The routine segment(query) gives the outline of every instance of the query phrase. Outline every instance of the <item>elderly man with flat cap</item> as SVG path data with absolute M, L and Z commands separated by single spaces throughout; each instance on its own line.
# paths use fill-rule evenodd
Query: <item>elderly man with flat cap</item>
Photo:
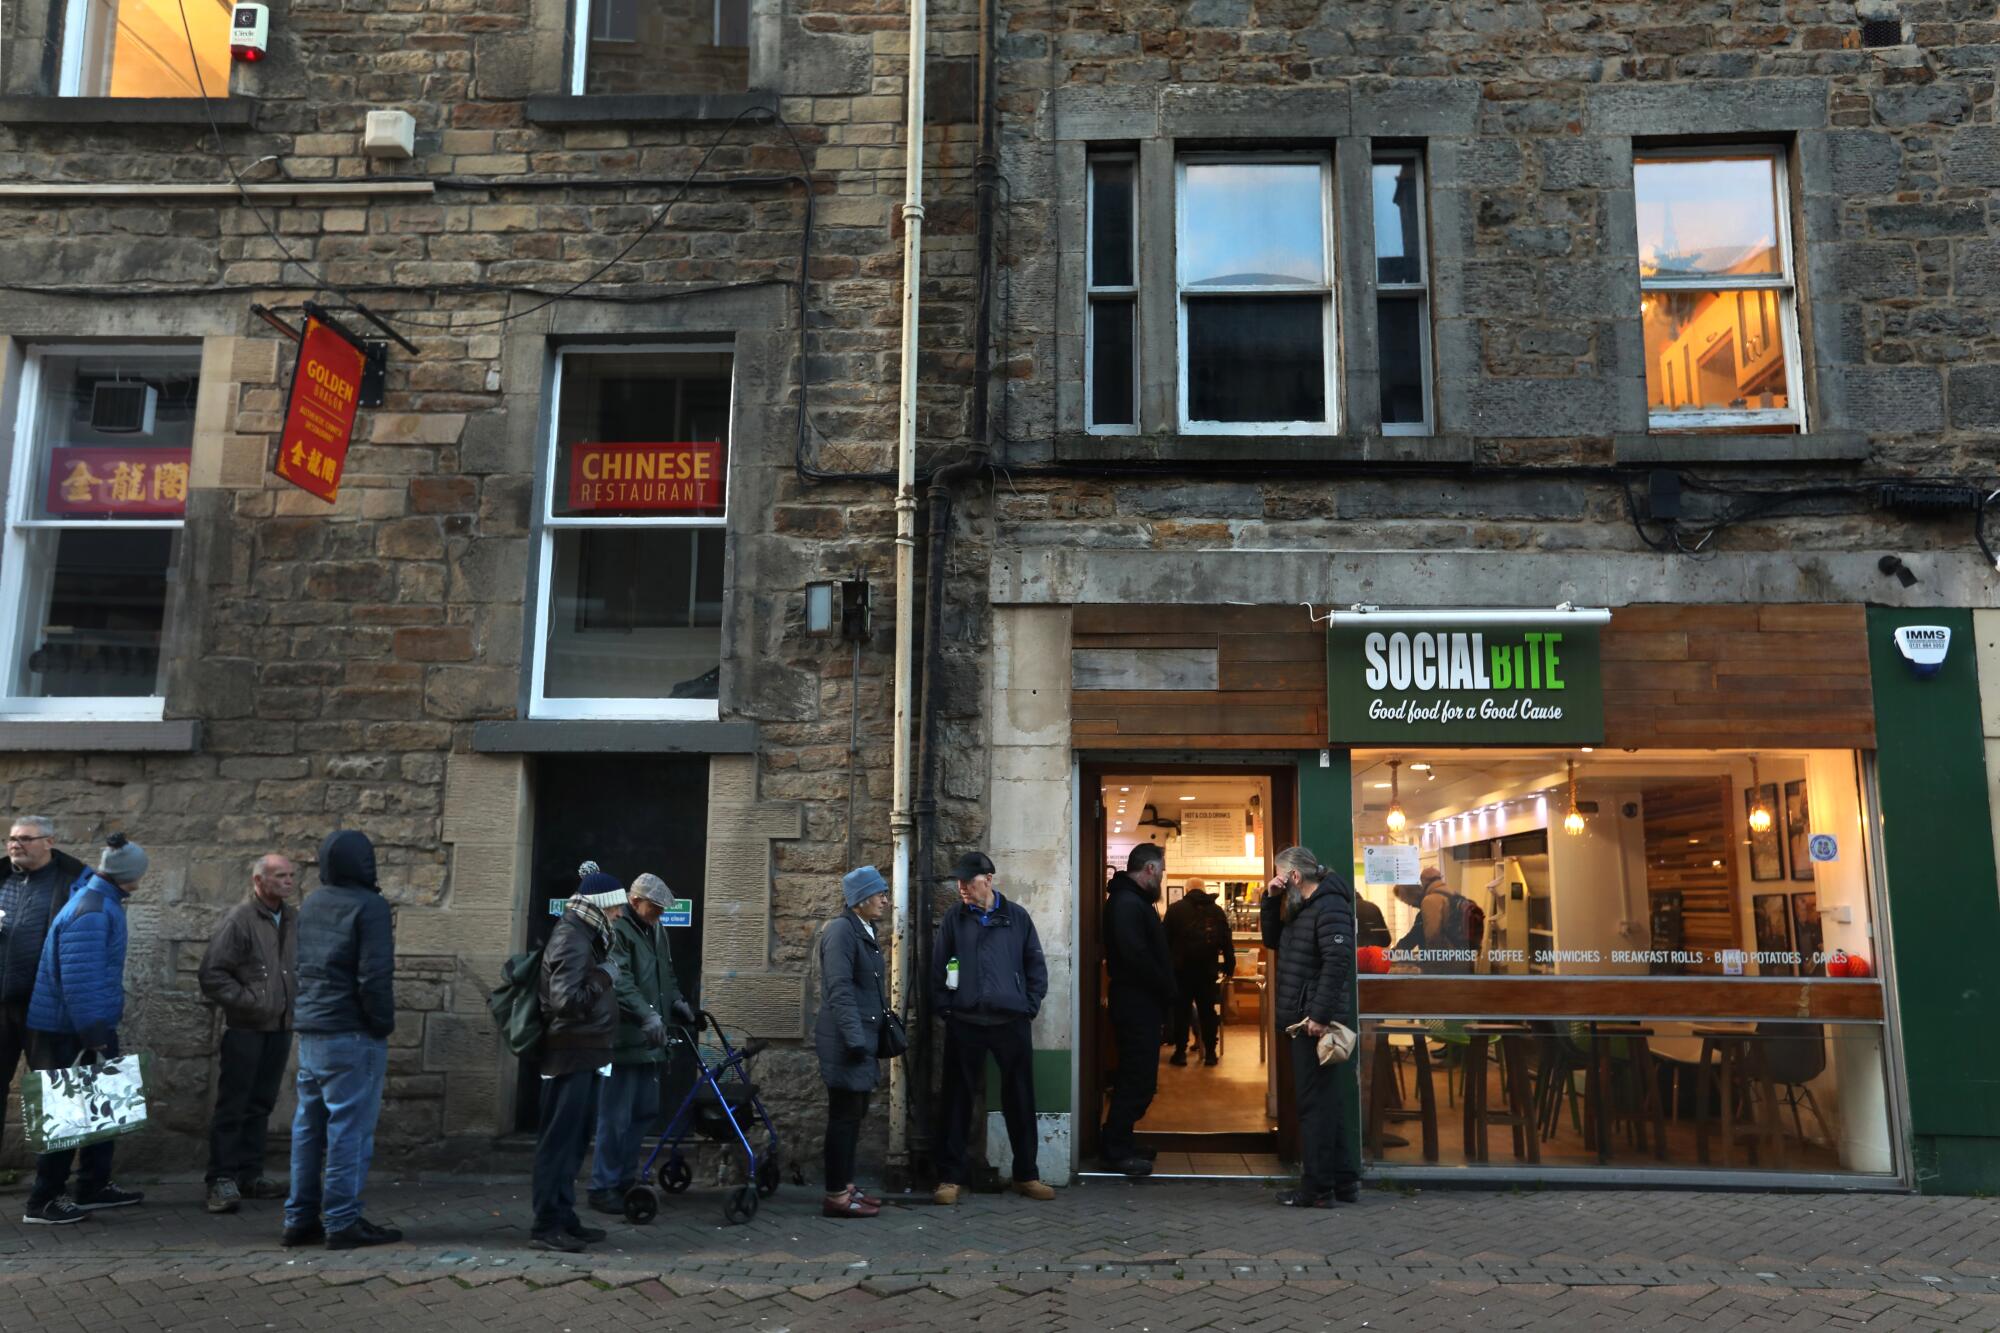
M 931 985 L 937 1009 L 945 1019 L 942 1101 L 937 1160 L 939 1179 L 933 1198 L 938 1204 L 957 1204 L 967 1181 L 967 1138 L 976 1089 L 982 1084 L 989 1055 L 999 1069 L 1002 1111 L 1011 1146 L 1013 1190 L 1029 1199 L 1053 1200 L 1055 1191 L 1039 1178 L 1031 1026 L 1048 989 L 1046 961 L 1032 918 L 1020 904 L 1003 898 L 995 887 L 995 864 L 983 853 L 969 850 L 953 870 L 961 902 L 941 919 L 931 957 Z

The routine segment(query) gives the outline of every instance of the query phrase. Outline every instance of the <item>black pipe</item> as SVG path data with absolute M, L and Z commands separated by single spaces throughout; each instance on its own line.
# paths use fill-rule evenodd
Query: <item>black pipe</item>
M 913 1125 L 908 1127 L 914 1157 L 928 1154 L 933 1123 L 932 1104 L 936 1050 L 927 983 L 937 869 L 938 722 L 943 674 L 943 620 L 947 597 L 946 574 L 951 543 L 955 488 L 986 470 L 990 447 L 990 381 L 992 373 L 992 295 L 998 101 L 991 0 L 982 0 L 979 7 L 978 76 L 981 88 L 975 180 L 978 201 L 977 246 L 979 279 L 976 310 L 970 446 L 962 457 L 933 471 L 927 488 L 926 563 L 922 615 L 923 660 L 920 678 L 918 788 L 913 808 L 917 821 L 917 846 L 912 873 L 916 912 L 912 939 L 913 1047 L 912 1051 Z

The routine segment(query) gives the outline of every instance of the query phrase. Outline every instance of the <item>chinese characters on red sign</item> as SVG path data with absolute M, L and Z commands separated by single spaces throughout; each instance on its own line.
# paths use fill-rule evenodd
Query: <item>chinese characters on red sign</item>
M 355 420 L 364 364 L 363 351 L 329 327 L 309 317 L 300 347 L 275 469 L 278 476 L 329 503 L 335 502 Z
M 74 447 L 58 447 L 52 450 L 45 505 L 51 516 L 160 517 L 182 518 L 186 508 L 191 450 L 185 449 Z
M 720 511 L 724 506 L 724 456 L 721 442 L 578 443 L 570 447 L 568 500 L 572 512 L 624 511 L 677 512 Z

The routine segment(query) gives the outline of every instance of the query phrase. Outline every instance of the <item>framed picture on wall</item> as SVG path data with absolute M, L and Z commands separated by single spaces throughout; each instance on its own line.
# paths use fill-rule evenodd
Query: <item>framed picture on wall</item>
M 1790 895 L 1794 939 L 1802 960 L 1800 971 L 1801 976 L 1825 976 L 1824 944 L 1816 892 L 1794 892 Z
M 1650 949 L 1654 951 L 1671 951 L 1683 948 L 1683 894 L 1677 890 L 1656 890 L 1649 893 Z M 1678 975 L 1684 973 L 1685 965 L 1668 961 L 1655 961 L 1649 964 L 1649 973 L 1656 975 Z M 1549 900 L 1530 898 L 1531 922 L 1533 904 Z
M 1765 783 L 1760 787 L 1744 788 L 1744 806 L 1749 843 L 1751 878 L 1759 882 L 1781 879 L 1784 875 L 1781 829 L 1778 820 L 1778 783 Z M 1769 828 L 1760 834 L 1749 827 L 1749 816 L 1761 803 L 1765 810 L 1772 813 L 1773 818 Z
M 1792 948 L 1791 907 L 1786 894 L 1781 893 L 1753 895 L 1753 920 L 1756 952 L 1761 955 L 1790 953 Z M 1760 961 L 1757 966 L 1759 976 L 1792 976 L 1797 974 L 1797 967 L 1789 963 Z
M 1808 850 L 1810 822 L 1806 784 L 1803 779 L 1786 782 L 1784 786 L 1784 810 L 1790 878 L 1795 881 L 1812 882 L 1815 874 Z

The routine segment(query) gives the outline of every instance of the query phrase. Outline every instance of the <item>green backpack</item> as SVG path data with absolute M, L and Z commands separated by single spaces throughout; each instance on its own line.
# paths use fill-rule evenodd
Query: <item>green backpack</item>
M 542 951 L 538 949 L 511 956 L 502 967 L 502 984 L 489 994 L 489 1008 L 504 1043 L 512 1054 L 520 1058 L 531 1055 L 538 1050 L 545 1032 L 539 997 L 539 978 L 542 962 Z

